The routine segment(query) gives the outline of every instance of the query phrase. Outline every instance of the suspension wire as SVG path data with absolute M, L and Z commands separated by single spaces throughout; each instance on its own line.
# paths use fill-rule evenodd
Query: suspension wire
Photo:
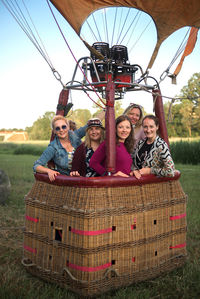
M 98 40 L 92 28 L 87 20 L 86 21 L 86 22 L 93 36 L 94 40 L 98 41 Z
M 63 87 L 65 85 L 62 83 L 60 74 L 55 70 L 47 52 L 35 26 L 32 19 L 31 20 L 30 14 L 23 0 L 22 1 L 26 11 L 31 21 L 32 25 L 38 36 L 40 40 L 41 44 L 41 46 L 39 43 L 35 36 L 35 35 L 24 14 L 22 10 L 18 4 L 15 0 L 15 5 L 11 0 L 9 4 L 8 1 L 1 0 L 4 5 L 10 13 L 21 28 L 29 39 L 33 44 L 41 55 L 45 60 L 51 69 L 58 82 L 59 80 Z
M 139 11 L 138 11 L 136 16 L 137 18 L 136 22 L 130 34 L 130 36 L 126 45 L 126 47 L 127 47 L 133 35 L 133 33 L 138 23 L 141 16 L 141 13 L 143 12 Z
M 107 40 L 108 45 L 109 43 L 108 31 L 107 22 L 107 17 L 106 10 L 104 7 L 104 11 L 105 25 L 106 32 Z
M 91 87 L 95 93 L 98 97 L 101 102 L 105 105 L 106 105 L 96 91 L 94 87 L 95 86 L 92 86 L 82 69 L 77 60 L 69 45 L 69 44 L 66 39 L 59 25 L 57 20 L 49 3 L 49 0 L 46 0 L 53 17 L 63 38 L 71 54 L 78 66 L 86 80 L 91 86 Z M 102 107 L 101 107 L 102 109 L 104 108 Z
M 11 8 L 13 13 L 17 18 L 19 26 L 21 23 L 21 27 L 28 37 L 32 42 L 39 52 L 43 57 L 48 64 L 51 69 L 51 70 L 55 70 L 52 63 L 39 35 L 35 26 L 32 19 L 31 20 L 30 14 L 23 0 L 22 1 L 28 15 L 33 27 L 39 38 L 41 43 L 41 45 L 39 43 L 35 36 L 35 35 L 24 15 L 16 0 L 15 1 L 15 2 L 18 8 L 18 12 L 16 7 L 13 5 L 17 13 L 16 15 L 15 11 Z M 18 14 L 18 18 L 17 16 Z M 20 20 L 21 18 L 21 22 Z M 42 47 L 40 46 L 42 45 Z M 43 49 L 41 48 L 43 47 Z
M 119 36 L 119 34 L 121 26 L 122 19 L 123 11 L 124 11 L 122 7 L 121 12 L 120 19 L 118 27 L 118 31 L 117 36 Z M 117 44 L 117 43 L 118 42 L 114 43 Z
M 17 10 L 17 9 L 13 3 L 12 2 L 13 7 L 7 2 L 7 5 L 4 0 L 1 0 L 10 13 L 13 17 L 24 32 L 31 41 L 35 46 L 43 57 L 45 58 L 41 48 L 32 31 L 24 16 L 23 15 L 21 16 Z M 34 37 L 31 37 L 31 33 L 32 35 Z M 30 34 L 28 31 L 29 28 Z M 15 10 L 13 9 L 14 6 Z M 27 26 L 28 28 L 25 27 Z
M 200 99 L 200 96 L 190 97 L 191 96 L 185 97 L 174 97 L 166 96 L 162 94 L 162 96 L 161 94 L 162 98 L 170 99 L 179 100 L 181 101 L 185 99 L 191 100 Z M 137 86 L 142 90 L 143 90 L 153 95 L 154 96 L 159 96 L 160 94 L 154 91 L 151 91 L 148 89 L 143 85 L 139 84 L 134 84 Z M 156 87 L 157 85 L 160 90 L 159 84 L 156 79 L 150 76 L 146 76 L 148 77 L 146 78 L 153 79 L 156 81 Z
M 96 20 L 94 16 L 94 14 L 92 14 L 93 19 L 97 32 L 99 37 L 99 41 L 102 41 L 102 39 L 97 25 Z M 98 41 L 98 40 L 97 39 L 97 41 Z
M 132 21 L 124 35 L 121 41 L 120 42 L 121 45 L 123 41 L 129 31 L 133 24 L 139 12 L 139 10 L 136 15 L 134 17 Z
M 186 42 L 185 40 L 187 35 L 189 34 L 190 28 L 189 28 L 186 33 L 183 39 L 183 40 L 180 45 L 171 62 L 169 65 L 170 66 L 166 69 L 170 69 L 173 64 L 180 55 L 185 47 L 186 43 Z
M 118 45 L 119 40 L 124 29 L 124 27 L 128 18 L 128 16 L 130 12 L 130 8 L 129 8 L 126 16 L 121 30 L 118 38 L 117 43 Z
M 189 28 L 186 33 L 184 37 L 182 42 L 181 43 L 172 60 L 169 65 L 166 69 L 160 76 L 160 80 L 159 84 L 160 83 L 167 77 L 165 76 L 168 76 L 170 68 L 171 68 L 174 63 L 178 58 L 184 50 L 186 46 L 187 42 L 188 41 L 185 41 L 186 38 L 189 33 L 190 29 L 191 28 Z
M 116 21 L 117 17 L 117 13 L 118 9 L 116 6 L 115 12 L 115 16 L 113 26 L 112 38 L 111 43 L 111 48 L 113 46 L 114 32 Z
M 148 27 L 152 21 L 151 19 L 144 29 L 134 44 L 131 48 L 129 52 L 130 53 L 138 42 Z
M 32 24 L 34 29 L 35 29 L 36 32 L 41 44 L 46 55 L 47 58 L 48 56 L 48 60 L 51 64 L 53 69 L 53 63 L 52 65 L 51 60 L 48 54 L 44 44 L 41 38 L 35 25 L 34 24 L 34 23 L 28 10 L 24 2 L 24 0 L 22 0 L 25 8 Z
M 106 35 L 105 24 L 105 20 L 103 14 L 101 14 L 103 26 L 104 32 L 104 37 L 106 41 Z

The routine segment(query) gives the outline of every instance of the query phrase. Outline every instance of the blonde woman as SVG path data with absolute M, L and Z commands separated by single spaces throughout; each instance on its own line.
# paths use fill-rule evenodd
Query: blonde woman
M 80 145 L 82 136 L 85 136 L 87 125 L 78 129 L 74 131 L 69 130 L 69 124 L 66 118 L 62 116 L 58 115 L 53 118 L 52 123 L 52 128 L 55 135 L 54 139 L 48 146 L 37 161 L 35 161 L 33 168 L 34 172 L 44 173 L 48 174 L 50 181 L 54 181 L 58 174 L 62 174 L 69 175 L 70 173 L 73 156 L 75 149 Z M 44 166 L 52 159 L 55 165 L 55 169 L 51 169 Z
M 134 139 L 135 137 L 134 147 L 136 147 L 136 146 L 139 141 L 140 140 L 145 138 L 145 135 L 143 130 L 142 123 L 143 115 L 142 108 L 140 105 L 131 103 L 125 110 L 125 111 L 122 113 L 126 115 L 130 118 L 134 131 Z
M 98 175 L 94 170 L 89 167 L 89 163 L 92 156 L 101 143 L 104 139 L 104 133 L 105 130 L 99 118 L 93 118 L 88 121 L 87 125 L 87 129 L 86 133 L 85 142 L 80 145 L 75 151 L 72 163 L 72 168 L 70 174 L 70 176 L 82 176 L 91 177 L 98 176 Z

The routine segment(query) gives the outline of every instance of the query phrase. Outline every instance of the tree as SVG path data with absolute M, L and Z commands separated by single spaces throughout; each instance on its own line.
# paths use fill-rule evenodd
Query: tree
M 188 84 L 181 89 L 181 92 L 180 97 L 184 97 L 188 98 L 187 100 L 183 100 L 182 102 L 184 106 L 184 107 L 181 111 L 181 112 L 183 116 L 183 124 L 184 122 L 188 126 L 189 136 L 194 135 L 199 135 L 200 133 L 200 73 L 194 73 L 192 77 L 188 80 Z
M 165 115 L 166 115 L 167 123 L 168 133 L 170 137 L 174 136 L 187 137 L 195 136 L 199 136 L 200 132 L 200 73 L 196 73 L 188 80 L 188 84 L 182 88 L 179 96 L 180 100 L 182 98 L 181 102 L 171 105 L 169 102 L 164 105 Z M 168 119 L 169 109 L 170 111 L 170 119 Z M 168 108 L 171 106 L 171 109 Z
M 76 123 L 77 127 L 78 128 L 83 126 L 86 125 L 87 121 L 92 117 L 91 112 L 87 109 L 77 109 L 73 111 L 71 115 L 70 116 L 70 112 L 69 115 L 68 119 L 70 119 L 74 121 Z
M 34 122 L 32 127 L 27 127 L 26 130 L 29 136 L 29 139 L 34 140 L 49 140 L 51 136 L 52 129 L 51 128 L 51 121 L 55 114 L 54 112 L 47 112 L 41 117 L 40 117 Z

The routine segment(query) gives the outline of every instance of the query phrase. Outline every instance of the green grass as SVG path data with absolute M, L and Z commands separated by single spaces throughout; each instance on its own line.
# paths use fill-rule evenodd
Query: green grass
M 32 164 L 39 157 L 28 155 L 14 155 L 13 154 L 0 154 L 0 168 L 7 172 L 11 181 L 12 189 L 7 204 L 3 206 L 0 205 L 0 299 L 7 299 L 20 298 L 28 299 L 47 299 L 52 298 L 59 299 L 63 298 L 76 299 L 80 297 L 64 289 L 59 288 L 54 284 L 50 284 L 30 275 L 21 264 L 23 235 L 24 219 L 25 210 L 24 197 L 30 189 L 34 181 L 32 170 Z M 184 190 L 188 195 L 187 216 L 188 226 L 187 241 L 188 259 L 186 264 L 181 268 L 161 276 L 153 280 L 135 284 L 129 287 L 110 292 L 98 297 L 102 299 L 117 298 L 131 299 L 133 298 L 140 299 L 151 299 L 156 298 L 179 299 L 200 298 L 200 218 L 199 214 L 200 208 L 200 185 L 199 181 L 200 175 L 200 166 L 176 164 L 176 168 L 181 171 L 181 183 Z

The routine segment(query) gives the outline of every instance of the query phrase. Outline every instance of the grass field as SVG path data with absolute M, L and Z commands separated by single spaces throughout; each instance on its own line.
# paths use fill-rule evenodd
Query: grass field
M 7 172 L 11 181 L 12 189 L 7 204 L 3 206 L 0 205 L 0 299 L 24 298 L 35 299 L 41 298 L 43 299 L 56 298 L 70 298 L 81 298 L 65 289 L 62 289 L 53 284 L 50 284 L 28 274 L 21 264 L 24 220 L 25 206 L 23 199 L 33 184 L 34 179 L 32 171 L 32 165 L 37 156 L 27 155 L 15 155 L 2 153 L 0 156 L 0 168 Z M 186 165 L 180 164 L 175 166 L 182 172 L 181 181 L 184 191 L 188 194 L 187 217 L 188 227 L 187 240 L 188 260 L 184 267 L 150 281 L 136 284 L 132 286 L 107 293 L 98 298 L 127 298 L 147 298 L 151 299 L 156 298 L 200 298 L 200 217 L 199 213 L 200 209 L 200 165 Z

